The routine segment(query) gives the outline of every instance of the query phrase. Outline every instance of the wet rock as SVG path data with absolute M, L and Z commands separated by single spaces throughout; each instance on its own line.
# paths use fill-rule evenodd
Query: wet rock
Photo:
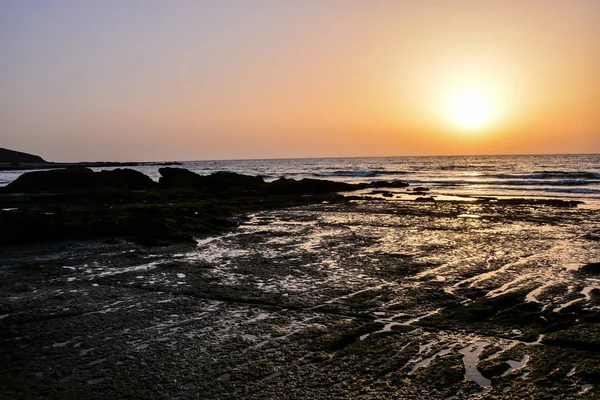
M 371 183 L 366 185 L 367 187 L 378 188 L 404 188 L 409 186 L 409 184 L 405 182 L 401 181 L 375 181 Z
M 600 274 L 600 262 L 596 262 L 594 263 L 590 263 L 585 265 L 579 269 L 579 273 L 580 272 L 584 274 L 596 275 Z
M 427 368 L 421 368 L 416 371 L 414 380 L 425 390 L 427 390 L 429 398 L 449 398 L 457 391 L 464 379 L 465 368 L 464 368 L 461 356 L 453 353 L 445 356 L 435 358 Z
M 194 381 L 187 381 L 180 386 L 185 389 L 195 389 L 197 387 Z
M 380 194 L 385 197 L 394 197 L 394 193 L 389 191 L 379 190 L 375 190 L 369 193 L 372 194 Z
M 488 379 L 492 379 L 500 377 L 500 376 L 511 368 L 510 365 L 503 361 L 498 359 L 492 360 L 487 360 L 478 364 L 478 368 L 482 375 L 483 376 Z
M 481 196 L 480 197 L 476 197 L 475 203 L 491 203 L 496 202 L 499 200 L 495 197 Z
M 174 161 L 170 161 L 172 162 L 163 162 L 157 163 L 154 165 L 170 166 L 175 165 L 179 166 L 183 165 L 183 163 Z
M 594 302 L 595 301 L 596 303 L 600 303 L 600 290 L 599 288 L 595 288 L 590 291 L 590 295 Z
M 584 238 L 594 241 L 600 241 L 600 230 L 595 230 L 591 232 L 584 235 Z
M 330 360 L 333 356 L 332 354 L 327 352 L 320 351 L 313 354 L 309 357 L 308 358 L 311 363 L 319 363 L 324 362 Z
M 600 324 L 596 323 L 586 323 L 573 326 L 571 328 L 545 335 L 541 342 L 544 344 L 589 351 L 600 352 Z
M 524 354 L 510 351 L 517 334 L 531 330 L 541 334 L 542 316 L 557 324 L 549 337 L 585 321 L 586 336 L 594 310 L 583 307 L 569 317 L 539 308 L 568 301 L 563 295 L 580 296 L 581 277 L 561 270 L 551 243 L 566 237 L 578 237 L 596 222 L 594 213 L 541 209 L 554 223 L 536 231 L 537 221 L 530 224 L 519 217 L 533 206 L 517 210 L 519 223 L 529 228 L 522 232 L 502 228 L 492 234 L 438 228 L 454 227 L 454 205 L 376 201 L 366 204 L 342 203 L 255 214 L 238 232 L 208 241 L 193 249 L 142 249 L 127 241 L 109 245 L 50 246 L 46 251 L 2 249 L 3 280 L 0 319 L 3 328 L 2 398 L 44 398 L 60 392 L 71 398 L 198 398 L 465 398 L 579 398 L 580 383 L 597 382 L 599 352 L 558 345 L 522 345 L 530 356 L 523 368 L 501 377 L 510 360 L 524 360 Z M 131 197 L 121 210 L 113 201 L 108 207 L 82 211 L 111 218 L 132 229 L 143 224 L 120 219 L 135 214 L 139 220 L 153 219 L 176 229 L 191 229 L 208 215 L 221 215 L 220 205 L 232 197 L 222 195 L 212 209 L 203 208 L 208 199 L 186 191 L 181 196 L 167 190 Z M 543 285 L 555 272 L 570 279 L 564 286 L 576 285 L 564 293 L 536 292 L 539 303 L 527 304 L 523 300 L 535 287 L 528 280 L 520 293 L 486 298 L 487 293 L 516 277 L 531 273 Z M 484 347 L 476 361 L 467 363 L 459 349 L 476 338 L 484 338 L 496 346 Z M 464 377 L 476 367 L 495 380 L 489 390 Z M 489 214 L 496 207 L 503 228 L 512 227 L 510 208 L 490 204 Z M 589 241 L 569 243 L 584 256 L 571 258 L 574 263 L 584 259 Z M 457 260 L 460 264 L 436 270 L 414 281 L 415 274 Z M 502 279 L 471 280 L 497 270 L 502 267 Z M 432 231 L 431 239 L 443 238 L 453 245 L 430 246 L 426 234 Z M 20 293 L 12 282 L 28 283 L 37 293 Z M 32 268 L 21 268 L 23 253 L 35 258 Z M 378 244 L 390 231 L 396 244 Z M 93 376 L 107 379 L 93 386 L 85 383 Z M 428 364 L 412 371 L 410 366 L 430 357 Z M 369 322 L 363 317 L 368 313 L 381 321 Z M 537 255 L 525 265 L 513 262 Z M 33 373 L 44 370 L 46 375 L 38 381 Z M 591 399 L 599 393 L 594 388 L 585 394 Z M 334 259 L 333 269 L 321 261 Z M 565 220 L 578 223 L 567 230 Z M 51 255 L 54 273 L 48 276 Z M 460 282 L 449 294 L 443 290 Z M 186 286 L 176 282 L 185 275 Z M 147 344 L 149 348 L 136 350 L 136 346 Z M 69 341 L 63 348 L 51 346 Z M 500 392 L 510 386 L 509 396 Z M 70 381 L 59 380 L 72 373 Z M 276 196 L 257 197 L 265 201 Z M 437 314 L 440 324 L 432 323 Z
M 352 327 L 345 331 L 334 335 L 325 335 L 322 339 L 326 349 L 333 351 L 340 350 L 358 341 L 361 336 L 375 332 L 383 328 L 384 324 L 377 322 L 370 322 L 359 326 Z
M 231 374 L 230 372 L 226 372 L 226 373 L 221 374 L 216 378 L 220 381 L 229 381 L 231 378 Z
M 476 300 L 467 305 L 455 304 L 440 313 L 425 319 L 420 322 L 428 326 L 434 325 L 445 327 L 454 327 L 475 326 L 486 329 L 506 330 L 515 328 L 519 328 L 523 330 L 519 336 L 521 338 L 536 336 L 539 328 L 545 327 L 549 323 L 541 317 L 541 306 L 536 303 L 530 303 L 524 302 L 524 296 L 518 293 L 508 293 L 492 298 L 484 297 Z
M 557 207 L 575 207 L 579 204 L 585 203 L 581 201 L 568 200 L 552 199 L 537 199 L 515 198 L 508 198 L 504 199 L 497 199 L 498 204 L 513 205 L 539 205 Z

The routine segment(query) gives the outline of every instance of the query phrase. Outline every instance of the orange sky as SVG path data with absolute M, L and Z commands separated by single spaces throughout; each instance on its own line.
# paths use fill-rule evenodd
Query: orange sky
M 105 160 L 171 160 L 403 155 L 566 153 L 600 153 L 600 1 L 362 1 L 344 0 L 291 2 L 269 1 L 104 1 L 100 2 L 56 1 L 51 3 L 10 1 L 0 3 L 0 85 L 0 146 L 35 153 L 56 161 Z M 493 119 L 477 130 L 462 129 L 448 112 L 456 101 L 456 94 L 470 87 L 489 99 Z

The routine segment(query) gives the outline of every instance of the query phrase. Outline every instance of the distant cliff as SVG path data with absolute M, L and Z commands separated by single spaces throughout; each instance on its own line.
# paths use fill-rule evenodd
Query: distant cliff
M 2 148 L 0 148 L 0 163 L 32 163 L 36 164 L 45 163 L 47 162 L 39 156 L 21 152 L 11 150 Z

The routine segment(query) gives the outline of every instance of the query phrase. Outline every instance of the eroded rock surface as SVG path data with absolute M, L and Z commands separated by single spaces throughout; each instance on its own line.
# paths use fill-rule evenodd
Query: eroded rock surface
M 224 235 L 202 239 L 196 247 L 143 248 L 128 242 L 84 242 L 7 248 L 1 255 L 0 323 L 2 339 L 0 394 L 7 398 L 303 398 L 512 399 L 535 398 L 598 398 L 600 380 L 600 303 L 594 294 L 600 283 L 594 276 L 580 273 L 579 268 L 599 258 L 600 242 L 589 238 L 600 222 L 595 210 L 492 203 L 458 205 L 446 202 L 401 202 L 369 200 L 342 204 L 321 204 L 255 213 L 238 221 L 239 227 Z

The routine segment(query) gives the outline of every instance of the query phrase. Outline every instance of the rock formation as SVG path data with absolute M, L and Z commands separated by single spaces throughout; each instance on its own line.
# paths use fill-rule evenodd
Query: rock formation
M 46 161 L 39 156 L 7 149 L 3 148 L 0 148 L 0 163 L 28 163 L 35 164 L 46 163 Z

